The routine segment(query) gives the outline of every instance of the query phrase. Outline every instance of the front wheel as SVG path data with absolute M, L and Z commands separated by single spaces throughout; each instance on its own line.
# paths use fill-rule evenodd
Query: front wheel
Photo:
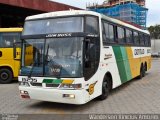
M 8 69 L 4 68 L 2 69 L 0 69 L 0 83 L 5 84 L 10 83 L 11 82 L 13 78 L 12 71 Z
M 102 84 L 102 93 L 99 97 L 100 100 L 104 100 L 108 97 L 110 89 L 110 86 L 108 85 L 110 85 L 108 81 L 109 81 L 109 77 L 105 77 Z

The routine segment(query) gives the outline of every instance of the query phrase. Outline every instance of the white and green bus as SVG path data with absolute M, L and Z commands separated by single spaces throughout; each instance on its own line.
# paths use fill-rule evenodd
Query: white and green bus
M 84 104 L 97 97 L 102 100 L 107 98 L 111 90 L 136 77 L 141 78 L 145 76 L 145 72 L 151 68 L 151 59 L 150 36 L 149 32 L 136 27 L 116 19 L 111 18 L 95 12 L 81 10 L 77 11 L 64 11 L 48 13 L 26 17 L 24 29 L 22 35 L 23 44 L 22 51 L 22 63 L 19 78 L 19 86 L 20 94 L 22 98 L 32 99 L 55 102 L 74 104 Z M 28 63 L 27 55 L 33 56 Z

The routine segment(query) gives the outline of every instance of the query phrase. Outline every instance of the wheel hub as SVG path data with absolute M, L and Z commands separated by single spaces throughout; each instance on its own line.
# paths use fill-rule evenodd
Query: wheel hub
M 2 80 L 5 80 L 9 77 L 7 73 L 5 72 L 3 72 L 3 74 L 2 72 L 0 76 Z

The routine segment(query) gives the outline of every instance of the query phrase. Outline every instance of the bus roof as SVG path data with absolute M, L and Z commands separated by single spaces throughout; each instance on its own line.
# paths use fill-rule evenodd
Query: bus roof
M 0 32 L 22 32 L 23 28 L 0 28 Z
M 110 17 L 96 12 L 84 10 L 73 10 L 69 11 L 70 10 L 66 11 L 61 11 L 53 12 L 45 13 L 37 15 L 30 16 L 25 19 L 28 20 L 32 20 L 39 19 L 50 18 L 54 17 L 67 16 L 82 15 L 92 15 L 97 16 L 101 18 L 111 22 L 117 24 L 133 29 L 147 34 L 151 34 L 146 30 L 141 29 L 137 27 L 135 27 L 135 26 L 123 21 L 113 18 Z

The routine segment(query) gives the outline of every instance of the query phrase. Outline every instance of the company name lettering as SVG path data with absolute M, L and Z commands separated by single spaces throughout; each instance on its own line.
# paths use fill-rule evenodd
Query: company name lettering
M 47 37 L 68 37 L 72 36 L 71 33 L 65 33 L 63 34 L 49 34 L 45 36 Z
M 135 49 L 134 51 L 134 55 L 141 55 L 145 53 L 144 49 Z

